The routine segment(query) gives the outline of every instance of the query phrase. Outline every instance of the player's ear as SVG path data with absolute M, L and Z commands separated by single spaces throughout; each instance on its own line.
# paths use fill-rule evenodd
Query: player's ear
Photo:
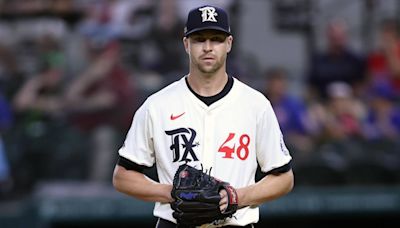
M 189 38 L 187 37 L 183 37 L 183 42 L 186 53 L 189 54 Z
M 231 51 L 232 47 L 233 39 L 233 35 L 232 37 L 231 35 L 227 37 L 227 53 L 229 53 Z

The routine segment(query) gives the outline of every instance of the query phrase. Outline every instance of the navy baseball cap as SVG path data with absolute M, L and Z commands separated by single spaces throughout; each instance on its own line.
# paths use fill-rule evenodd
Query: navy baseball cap
M 217 7 L 208 5 L 204 5 L 193 9 L 189 12 L 184 30 L 184 36 L 186 37 L 195 32 L 208 29 L 221 31 L 226 33 L 232 35 L 230 30 L 228 14 L 222 9 Z

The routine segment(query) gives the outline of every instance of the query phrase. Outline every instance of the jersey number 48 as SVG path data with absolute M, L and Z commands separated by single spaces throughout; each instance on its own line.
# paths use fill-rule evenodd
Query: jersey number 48
M 249 149 L 248 147 L 250 143 L 250 138 L 247 134 L 243 134 L 239 137 L 238 142 L 239 140 L 239 145 L 236 149 L 237 138 L 235 138 L 235 133 L 229 133 L 228 137 L 218 150 L 218 152 L 220 152 L 226 154 L 222 157 L 224 158 L 228 158 L 233 159 L 233 154 L 235 153 L 238 158 L 242 160 L 246 160 L 249 154 Z

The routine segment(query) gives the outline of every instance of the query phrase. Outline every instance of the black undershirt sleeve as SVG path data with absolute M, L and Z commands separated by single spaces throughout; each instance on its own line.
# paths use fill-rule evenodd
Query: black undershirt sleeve
M 123 167 L 128 170 L 133 170 L 138 172 L 143 173 L 145 169 L 148 169 L 149 167 L 142 165 L 137 164 L 124 157 L 120 156 L 119 157 L 117 163 L 119 165 Z
M 128 170 L 133 170 L 141 173 L 152 179 L 157 182 L 159 181 L 158 177 L 158 173 L 155 165 L 154 165 L 151 167 L 146 166 L 137 164 L 126 158 L 121 156 L 119 156 L 117 163 L 119 165 L 123 167 Z
M 288 161 L 290 162 L 280 167 L 275 168 L 267 172 L 266 175 L 273 174 L 273 175 L 277 175 L 287 172 L 292 169 L 291 162 L 292 161 Z
M 266 176 L 271 174 L 273 175 L 277 175 L 290 171 L 292 169 L 291 162 L 290 160 L 288 163 L 280 167 L 275 168 L 267 172 L 263 172 L 260 167 L 259 164 L 256 172 L 256 176 L 255 178 L 256 182 L 260 180 Z

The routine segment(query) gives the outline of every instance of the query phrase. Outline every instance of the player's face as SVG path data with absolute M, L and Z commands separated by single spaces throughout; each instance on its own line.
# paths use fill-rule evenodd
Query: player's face
M 188 38 L 184 38 L 184 42 L 186 51 L 189 55 L 191 67 L 197 69 L 201 72 L 207 74 L 211 74 L 216 72 L 225 66 L 227 55 L 230 52 L 232 43 L 232 36 L 228 36 L 225 33 L 213 30 L 206 30 L 191 34 Z

